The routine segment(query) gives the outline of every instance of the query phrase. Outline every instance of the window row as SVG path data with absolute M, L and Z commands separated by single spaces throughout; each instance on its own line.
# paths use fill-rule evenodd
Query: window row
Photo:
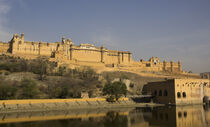
M 182 98 L 186 98 L 186 92 L 182 92 L 182 95 L 181 92 L 177 92 L 177 97 L 179 98 L 184 97 Z
M 154 92 L 154 96 L 168 96 L 168 94 L 167 90 L 161 91 L 163 90 L 158 90 L 160 91 L 155 90 Z
M 183 112 L 178 112 L 178 116 L 180 119 L 183 115 L 186 119 L 187 115 L 187 112 L 185 111 Z
M 201 87 L 200 83 L 199 85 L 197 84 L 195 85 L 194 83 L 193 85 L 191 84 L 183 84 L 181 85 L 177 84 L 177 87 L 181 86 L 180 87 L 182 86 L 185 87 L 183 86 L 188 87 Z

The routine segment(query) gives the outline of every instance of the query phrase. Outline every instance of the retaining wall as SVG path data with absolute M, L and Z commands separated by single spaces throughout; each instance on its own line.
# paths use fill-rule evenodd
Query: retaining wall
M 89 98 L 87 99 L 34 99 L 16 100 L 0 100 L 0 112 L 4 111 L 21 110 L 58 110 L 63 109 L 82 108 L 94 108 L 98 107 L 99 108 L 117 105 L 127 105 L 132 104 L 132 101 L 128 101 L 130 100 L 127 98 L 120 98 L 118 102 L 112 103 L 107 102 L 105 98 Z

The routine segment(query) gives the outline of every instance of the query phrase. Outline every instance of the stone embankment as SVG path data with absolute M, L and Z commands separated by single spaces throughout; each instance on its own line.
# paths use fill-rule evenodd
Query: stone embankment
M 1 113 L 0 111 L 0 127 L 1 125 L 1 124 L 10 123 L 24 122 L 41 121 L 56 120 L 73 119 L 77 119 L 86 120 L 90 118 L 105 119 L 103 118 L 107 116 L 107 114 L 114 113 L 120 116 L 126 116 L 128 115 L 130 111 L 134 110 L 136 108 L 130 107 L 132 108 L 123 108 L 115 107 L 117 108 L 107 109 L 109 108 L 103 109 L 92 109 L 68 110 L 59 110 L 41 111 L 36 111 L 18 112 L 11 112 Z
M 157 106 L 157 104 L 145 103 L 136 103 L 131 100 L 128 98 L 120 98 L 119 101 L 113 103 L 107 102 L 105 98 L 90 98 L 86 99 L 36 99 L 16 100 L 0 100 L 0 113 L 5 112 L 18 112 L 37 111 L 41 111 L 60 110 L 77 109 L 81 109 L 100 108 L 104 108 L 123 107 L 138 107 L 153 106 Z

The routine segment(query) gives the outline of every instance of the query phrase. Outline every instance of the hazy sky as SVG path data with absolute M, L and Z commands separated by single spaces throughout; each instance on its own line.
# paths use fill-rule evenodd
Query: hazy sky
M 176 63 L 179 59 L 182 62 L 184 70 L 188 71 L 191 70 L 194 72 L 203 72 L 210 71 L 210 0 L 0 0 L 0 40 L 8 42 L 14 33 L 25 32 L 25 40 L 32 41 L 47 41 L 51 42 L 60 41 L 62 36 L 71 37 L 71 38 L 75 44 L 86 43 L 92 43 L 98 46 L 104 45 L 106 47 L 110 49 L 127 50 L 132 52 L 135 60 L 143 59 L 147 60 L 152 56 L 158 56 L 161 60 L 166 59 L 167 61 L 174 60 Z

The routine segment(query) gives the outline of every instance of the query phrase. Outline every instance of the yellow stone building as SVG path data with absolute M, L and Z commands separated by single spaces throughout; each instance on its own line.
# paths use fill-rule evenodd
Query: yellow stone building
M 145 85 L 143 89 L 145 95 L 146 94 L 151 95 L 154 97 L 153 101 L 157 103 L 168 104 L 173 104 L 177 105 L 182 104 L 191 104 L 202 103 L 210 100 L 210 84 L 208 79 L 171 79 L 169 80 L 157 82 L 152 82 Z
M 38 56 L 42 56 L 49 57 L 53 61 L 57 62 L 59 66 L 60 64 L 74 65 L 100 67 L 106 68 L 109 67 L 116 68 L 114 67 L 121 68 L 132 69 L 136 70 L 155 71 L 163 71 L 175 73 L 182 73 L 182 66 L 180 60 L 178 63 L 172 62 L 174 61 L 168 62 L 164 61 L 160 62 L 159 58 L 155 57 L 150 58 L 149 61 L 139 60 L 141 61 L 134 61 L 132 58 L 132 53 L 128 51 L 109 50 L 102 46 L 101 47 L 97 47 L 91 44 L 86 44 L 88 43 L 78 45 L 74 45 L 74 44 L 70 38 L 66 39 L 64 36 L 60 42 L 56 42 L 52 43 L 46 42 L 41 42 L 25 41 L 23 33 L 19 36 L 18 34 L 14 34 L 13 38 L 7 43 L 0 43 L 0 54 L 8 53 L 17 56 L 29 59 L 37 58 Z

